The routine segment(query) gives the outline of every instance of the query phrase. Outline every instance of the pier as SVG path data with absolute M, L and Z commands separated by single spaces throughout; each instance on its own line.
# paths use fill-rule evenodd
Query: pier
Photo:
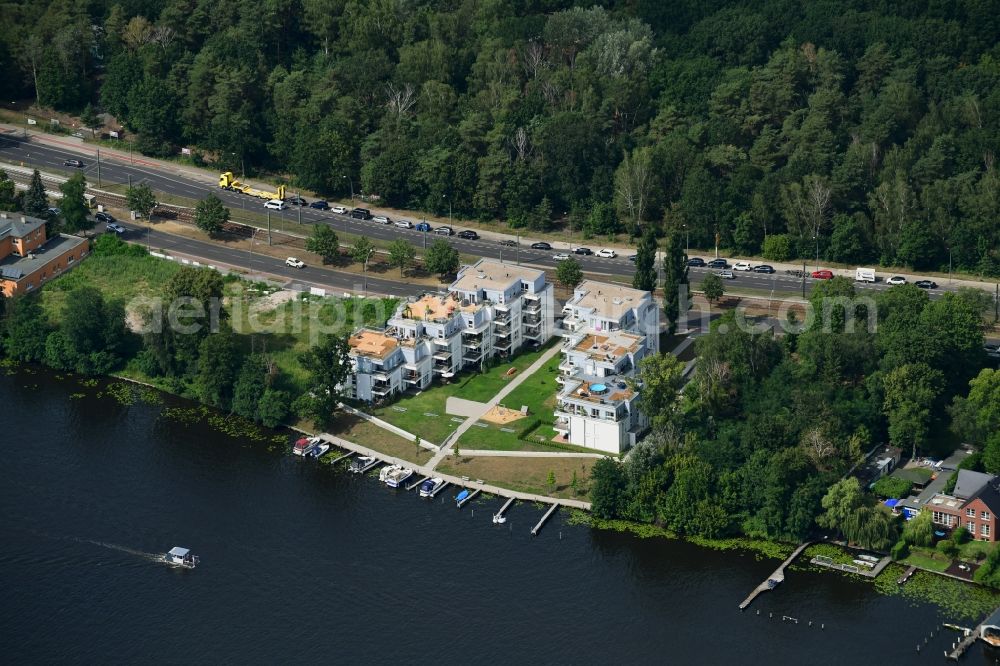
M 536 536 L 540 531 L 544 524 L 557 509 L 559 507 L 559 503 L 554 503 L 542 517 L 539 521 L 531 531 L 531 536 Z
M 811 542 L 804 542 L 797 547 L 791 554 L 768 578 L 755 588 L 739 606 L 740 611 L 745 610 L 754 600 L 758 596 L 762 593 L 772 589 L 784 581 L 784 570 L 809 546 Z
M 430 476 L 424 476 L 418 480 L 405 486 L 405 491 L 410 491 L 417 487 L 425 481 L 430 479 Z
M 953 648 L 951 652 L 946 652 L 946 658 L 957 662 L 962 656 L 975 642 L 980 635 L 981 624 L 971 631 L 965 628 L 965 637 L 957 644 L 953 644 Z
M 910 566 L 906 571 L 897 581 L 897 585 L 904 585 L 914 574 L 918 569 L 914 566 Z
M 516 500 L 512 497 L 508 498 L 504 505 L 500 509 L 500 510 L 493 515 L 494 522 L 498 522 L 503 517 L 505 513 L 513 504 Z
M 383 464 L 384 461 L 376 457 L 370 462 L 360 467 L 352 467 L 350 471 L 359 474 L 363 474 L 377 466 Z
M 482 492 L 478 489 L 476 489 L 465 498 L 457 502 L 457 508 L 461 508 L 467 503 L 475 497 Z
M 329 464 L 333 465 L 341 461 L 349 458 L 356 454 L 354 451 L 348 451 L 348 452 L 332 460 L 331 460 Z
M 949 652 L 945 651 L 946 658 L 957 662 L 969 648 L 975 643 L 978 638 L 985 636 L 984 632 L 984 628 L 992 629 L 989 637 L 984 639 L 989 645 L 996 646 L 996 634 L 997 628 L 1000 623 L 1000 608 L 998 608 L 985 618 L 972 630 L 946 625 L 950 628 L 958 629 L 964 632 L 964 637 L 960 642 L 952 644 L 952 650 Z
M 442 485 L 435 490 L 430 493 L 429 496 L 431 498 L 435 498 L 440 492 L 452 484 L 446 480 Z

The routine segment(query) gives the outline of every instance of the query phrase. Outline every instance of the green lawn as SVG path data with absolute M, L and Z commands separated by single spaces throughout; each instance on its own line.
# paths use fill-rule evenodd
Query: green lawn
M 504 363 L 491 368 L 484 373 L 472 372 L 462 374 L 448 384 L 436 384 L 418 394 L 406 394 L 390 404 L 375 408 L 361 407 L 374 415 L 422 438 L 438 444 L 442 443 L 460 423 L 446 413 L 447 397 L 455 396 L 484 403 L 494 396 L 512 379 L 505 375 L 512 367 L 518 369 L 515 377 L 539 358 L 550 345 L 542 349 L 518 355 L 509 363 Z M 509 407 L 514 402 L 504 400 Z M 516 395 L 521 387 L 511 395 Z
M 428 462 L 434 453 L 426 449 L 419 448 L 412 442 L 387 431 L 359 417 L 347 414 L 340 414 L 330 427 L 329 432 L 346 440 L 375 450 L 387 455 L 399 458 L 422 465 Z M 330 462 L 337 457 L 331 454 L 324 459 Z
M 932 556 L 928 553 L 920 552 L 924 549 L 913 549 L 917 552 L 912 552 L 908 557 L 900 561 L 903 565 L 913 565 L 930 570 L 935 571 L 944 572 L 950 565 L 952 560 L 943 558 L 939 555 Z

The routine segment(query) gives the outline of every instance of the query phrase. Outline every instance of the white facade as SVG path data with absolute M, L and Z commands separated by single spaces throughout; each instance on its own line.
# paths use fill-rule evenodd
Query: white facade
M 383 331 L 362 330 L 351 337 L 353 372 L 349 384 L 349 396 L 365 401 L 379 401 L 403 390 L 427 388 L 436 377 L 450 378 L 464 369 L 479 369 L 492 357 L 507 358 L 530 345 L 543 345 L 553 334 L 554 289 L 541 271 L 484 259 L 461 270 L 446 294 L 428 294 L 401 304 Z
M 658 352 L 659 330 L 659 310 L 650 293 L 609 284 L 587 281 L 579 285 L 564 309 L 563 356 L 558 380 L 563 387 L 558 396 L 555 429 L 570 444 L 617 454 L 631 447 L 648 427 L 648 419 L 638 408 L 639 392 L 632 379 L 642 358 Z

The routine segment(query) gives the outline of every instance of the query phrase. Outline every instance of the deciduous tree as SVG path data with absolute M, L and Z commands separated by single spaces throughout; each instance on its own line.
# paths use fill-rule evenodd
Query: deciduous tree
M 441 238 L 433 242 L 426 252 L 424 258 L 424 262 L 426 267 L 429 272 L 439 274 L 443 279 L 445 275 L 453 274 L 458 270 L 460 262 L 460 258 L 457 250 Z
M 196 226 L 203 231 L 211 236 L 218 233 L 230 219 L 230 211 L 216 195 L 210 193 L 206 198 L 199 201 L 196 205 L 194 221 Z
M 306 250 L 319 255 L 322 259 L 324 264 L 332 263 L 339 257 L 340 251 L 340 245 L 338 236 L 330 226 L 323 223 L 319 223 L 314 226 L 311 236 L 306 239 Z
M 415 248 L 407 241 L 403 239 L 398 239 L 391 242 L 388 249 L 390 266 L 397 267 L 400 269 L 400 276 L 403 275 L 404 270 L 412 266 L 414 262 L 416 254 Z

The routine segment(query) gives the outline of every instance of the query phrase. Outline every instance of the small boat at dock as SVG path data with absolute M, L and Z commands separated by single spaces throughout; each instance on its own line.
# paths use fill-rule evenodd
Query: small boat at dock
M 507 520 L 505 516 L 497 514 L 494 514 L 492 520 L 494 524 L 504 524 Z
M 413 474 L 413 470 L 402 466 L 402 465 L 395 464 L 384 468 L 380 471 L 379 480 L 384 483 L 389 487 L 394 488 L 400 487 Z
M 456 497 L 456 503 L 459 504 L 469 497 L 470 493 L 469 489 L 463 489 Z
M 319 458 L 327 453 L 331 449 L 330 444 L 324 442 L 320 442 L 314 446 L 312 450 L 306 455 L 313 458 Z
M 192 554 L 189 549 L 181 547 L 174 547 L 163 556 L 163 561 L 170 565 L 184 568 L 193 569 L 200 562 L 200 558 Z
M 301 438 L 294 443 L 292 451 L 294 455 L 303 456 L 310 455 L 313 450 L 320 444 L 321 440 L 317 437 L 310 437 L 308 438 Z
M 352 460 L 349 467 L 350 472 L 359 474 L 367 471 L 377 464 L 378 460 L 372 456 L 360 456 Z
M 436 492 L 446 483 L 443 479 L 436 477 L 428 479 L 421 484 L 419 491 L 421 497 L 433 497 Z

